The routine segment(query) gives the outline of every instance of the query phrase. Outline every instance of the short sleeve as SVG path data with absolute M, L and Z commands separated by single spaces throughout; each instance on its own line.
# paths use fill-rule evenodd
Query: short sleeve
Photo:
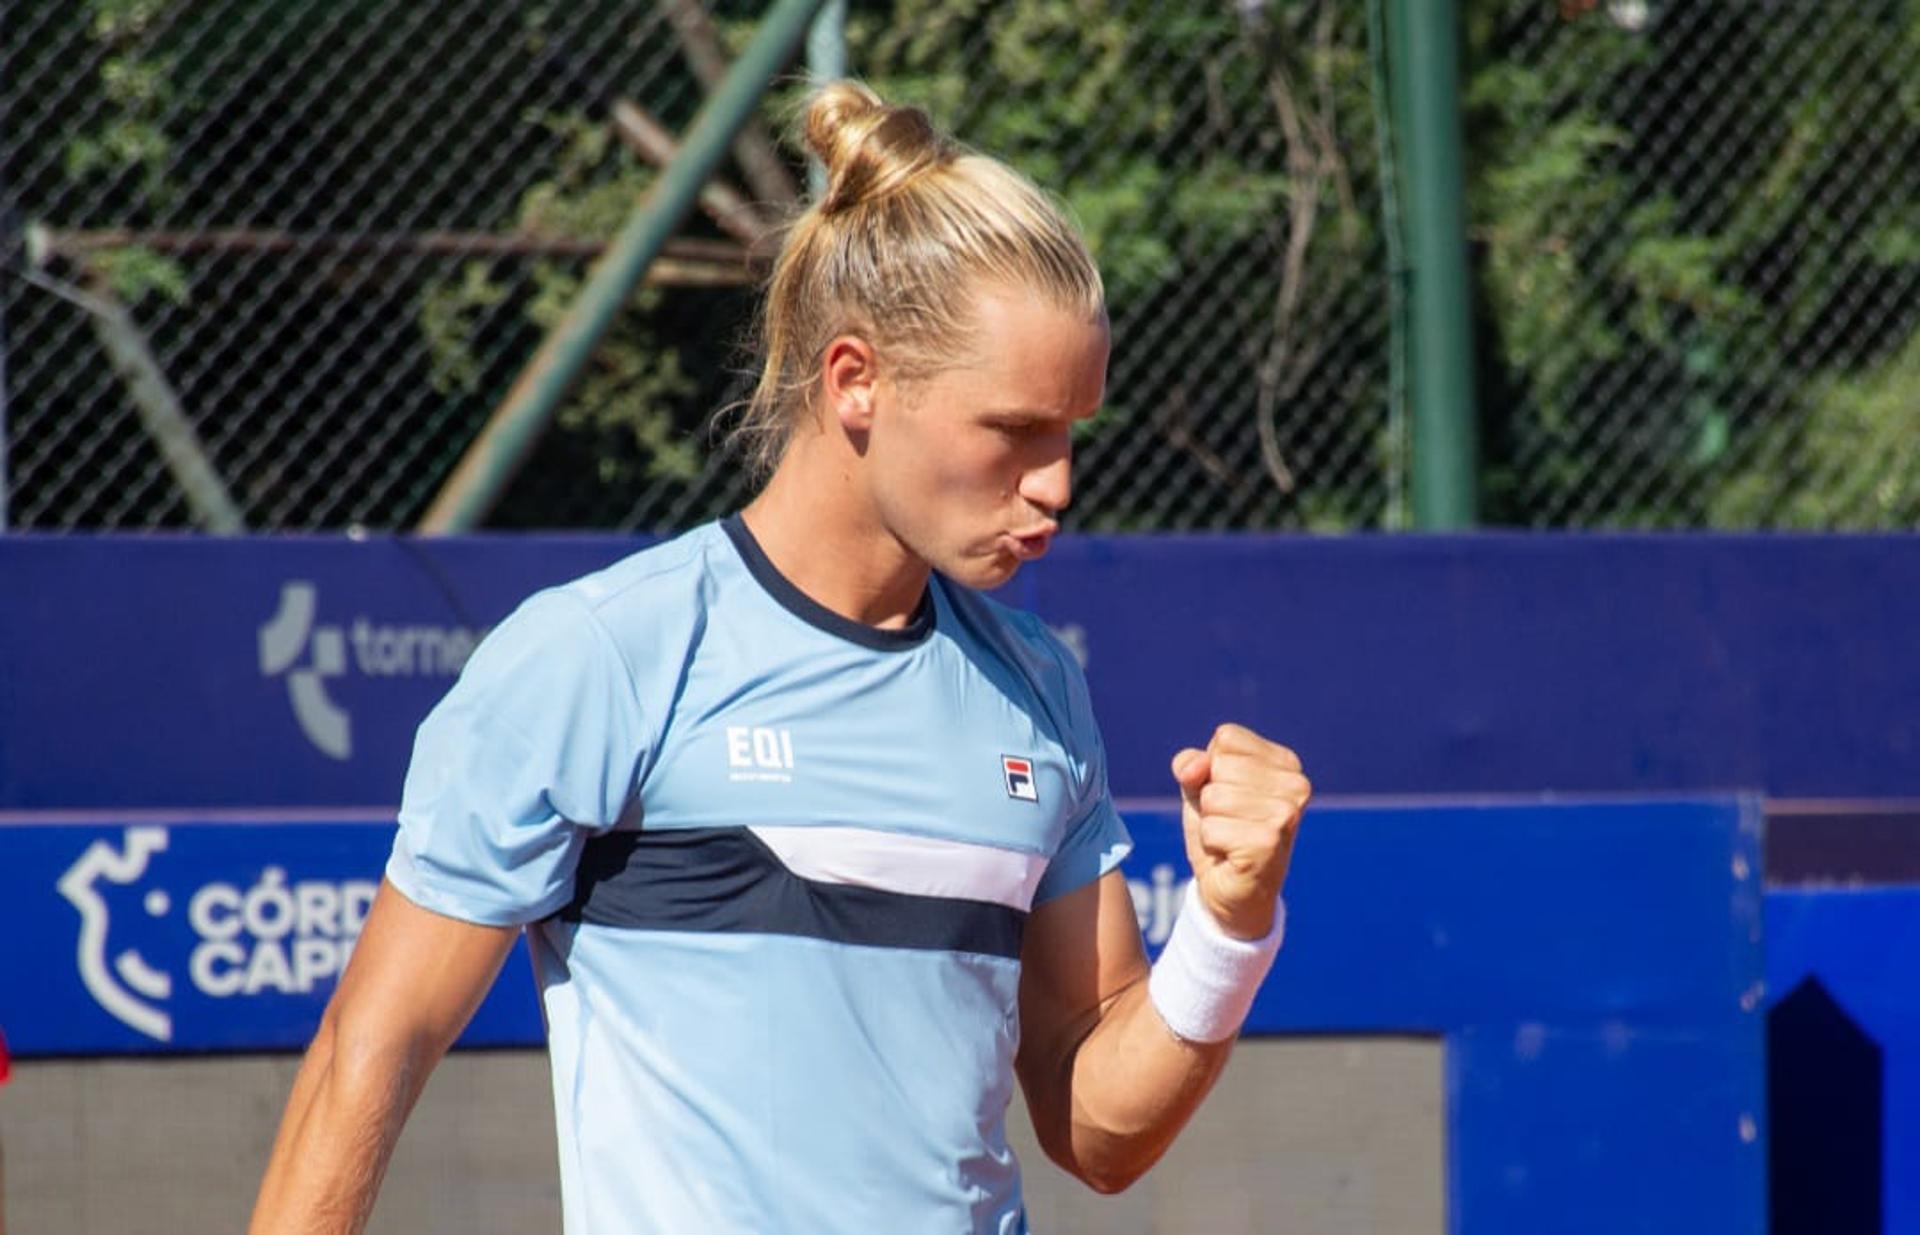
M 452 689 L 419 727 L 403 793 L 398 832 L 386 876 L 409 900 L 436 913 L 486 925 L 514 925 L 537 921 L 563 906 L 572 896 L 575 866 L 586 838 L 617 823 L 636 789 L 638 772 L 649 741 L 629 670 L 607 632 L 581 598 L 557 589 L 534 596 L 483 640 Z
M 1080 667 L 1049 633 L 1046 637 L 1065 682 L 1069 756 L 1077 765 L 1075 814 L 1036 889 L 1033 904 L 1038 905 L 1095 880 L 1118 867 L 1131 850 L 1133 841 L 1111 797 L 1104 744 L 1092 713 L 1090 697 Z
M 1051 860 L 1036 890 L 1033 902 L 1036 906 L 1097 879 L 1119 866 L 1132 849 L 1131 836 L 1103 784 L 1098 798 L 1079 821 L 1070 828 L 1062 844 Z

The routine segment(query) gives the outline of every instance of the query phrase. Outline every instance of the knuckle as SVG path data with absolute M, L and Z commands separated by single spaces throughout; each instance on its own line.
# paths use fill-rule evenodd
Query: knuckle
M 1216 727 L 1211 741 L 1215 744 L 1230 749 L 1245 749 L 1249 739 L 1255 738 L 1253 732 L 1245 726 L 1234 722 L 1223 722 Z

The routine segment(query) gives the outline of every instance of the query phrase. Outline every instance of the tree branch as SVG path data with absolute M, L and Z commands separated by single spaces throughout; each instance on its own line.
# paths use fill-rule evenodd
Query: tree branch
M 275 229 L 216 228 L 179 231 L 128 229 L 63 230 L 41 227 L 35 237 L 41 253 L 84 264 L 92 253 L 108 249 L 135 247 L 177 255 L 231 255 L 235 254 L 387 256 L 401 254 L 457 258 L 506 257 L 591 260 L 606 250 L 607 241 L 533 234 L 441 231 L 390 233 L 295 232 Z M 647 278 L 652 284 L 688 286 L 729 286 L 752 282 L 751 258 L 743 247 L 724 241 L 685 238 L 669 241 Z
M 753 192 L 766 204 L 782 210 L 794 208 L 799 200 L 799 191 L 769 136 L 756 120 L 749 119 L 732 146 L 734 157 Z M 710 93 L 717 89 L 725 76 L 730 62 L 709 14 L 698 0 L 662 0 L 661 6 L 680 41 L 692 71 Z
M 702 187 L 698 200 L 701 207 L 716 224 L 750 249 L 761 242 L 769 229 L 768 222 L 757 208 L 733 185 L 717 176 Z M 617 134 L 635 154 L 657 167 L 668 166 L 680 151 L 680 144 L 668 129 L 636 102 L 623 98 L 616 101 L 612 110 L 612 123 Z

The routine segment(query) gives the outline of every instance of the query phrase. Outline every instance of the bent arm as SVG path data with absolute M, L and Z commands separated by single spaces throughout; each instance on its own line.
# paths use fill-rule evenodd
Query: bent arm
M 1040 1144 L 1053 1161 L 1097 1191 L 1109 1194 L 1126 1188 L 1158 1160 L 1210 1090 L 1227 1060 L 1233 1042 L 1197 1043 L 1176 1038 L 1148 999 L 1148 966 L 1124 875 L 1116 871 L 1036 908 L 1028 921 L 1023 949 L 1020 999 L 1022 1043 L 1016 1066 Z
M 438 915 L 413 904 L 384 880 L 350 961 L 298 1073 L 262 1183 L 249 1230 L 256 1235 L 342 1235 L 363 1230 L 400 1129 L 431 1072 L 485 997 L 518 932 L 518 927 L 481 926 Z

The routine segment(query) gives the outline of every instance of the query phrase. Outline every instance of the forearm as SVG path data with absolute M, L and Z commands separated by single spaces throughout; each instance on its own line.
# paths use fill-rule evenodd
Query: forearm
M 399 1132 L 424 1082 L 426 1068 L 412 1063 L 404 1050 L 344 1049 L 330 1020 L 315 1037 L 296 1079 L 259 1194 L 249 1230 L 255 1235 L 350 1235 L 364 1229 Z
M 1097 900 L 1066 901 L 1041 922 L 1041 941 L 1030 949 L 1032 968 L 1022 973 L 1023 1027 L 1035 1031 L 1023 1038 L 1020 1067 L 1036 1129 L 1050 1158 L 1097 1190 L 1111 1193 L 1129 1185 L 1161 1156 L 1214 1084 L 1282 939 L 1285 914 L 1275 902 L 1265 936 L 1253 940 L 1228 933 L 1189 888 L 1171 935 L 1151 969 L 1146 963 L 1123 881 L 1104 879 Z M 1102 1002 L 1075 1016 L 1085 990 L 1055 944 L 1071 935 L 1072 912 L 1084 914 L 1089 903 L 1098 903 L 1108 936 Z
M 1189 1042 L 1174 1036 L 1149 998 L 1146 981 L 1128 987 L 1115 998 L 1075 1050 L 1060 1081 L 1066 1091 L 1065 1100 L 1051 1105 L 1067 1114 L 1066 1127 L 1057 1129 L 1050 1152 L 1066 1169 L 1100 1192 L 1117 1192 L 1132 1183 L 1162 1156 L 1218 1079 L 1230 1053 L 1233 1040 L 1211 1043 Z
M 349 964 L 295 1081 L 257 1201 L 251 1231 L 256 1235 L 348 1235 L 363 1229 L 401 1127 L 433 1069 L 466 1024 L 496 976 L 519 928 L 476 925 L 418 908 L 391 885 L 383 882 Z

